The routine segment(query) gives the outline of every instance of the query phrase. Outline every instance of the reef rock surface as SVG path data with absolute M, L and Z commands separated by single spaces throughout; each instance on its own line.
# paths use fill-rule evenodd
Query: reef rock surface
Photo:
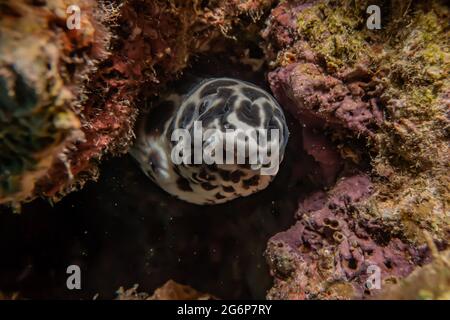
M 266 255 L 276 283 L 267 295 L 270 299 L 343 298 L 361 298 L 374 294 L 366 286 L 369 265 L 374 265 L 380 269 L 383 285 L 407 276 L 414 268 L 430 261 L 425 236 L 430 235 L 437 248 L 447 248 L 450 233 L 449 190 L 449 77 L 449 8 L 437 1 L 411 3 L 407 6 L 398 1 L 375 1 L 382 9 L 382 30 L 369 30 L 366 25 L 368 1 L 329 1 L 284 1 L 272 10 L 264 33 L 266 55 L 271 58 L 270 85 L 277 99 L 303 126 L 303 147 L 325 170 L 337 174 L 330 150 L 337 151 L 342 161 L 359 165 L 368 164 L 361 172 L 342 176 L 330 190 L 313 193 L 300 200 L 296 225 L 270 239 Z M 321 140 L 314 139 L 319 133 L 323 135 Z
M 213 41 L 227 34 L 232 27 L 240 22 L 239 16 L 251 17 L 250 21 L 257 20 L 272 1 L 210 1 L 206 7 L 198 1 L 106 1 L 85 0 L 76 2 L 80 13 L 80 28 L 70 29 L 66 21 L 74 21 L 70 1 L 62 0 L 34 1 L 20 0 L 0 3 L 0 148 L 0 203 L 18 203 L 31 200 L 38 196 L 56 200 L 83 185 L 85 181 L 96 177 L 98 161 L 105 156 L 127 152 L 133 134 L 132 129 L 141 99 L 155 94 L 160 86 L 177 75 L 188 65 L 189 59 L 195 53 L 215 50 L 221 46 Z

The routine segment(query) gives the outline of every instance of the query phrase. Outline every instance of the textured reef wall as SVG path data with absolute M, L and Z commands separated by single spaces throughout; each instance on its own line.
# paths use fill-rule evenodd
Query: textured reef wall
M 425 299 L 448 300 L 450 299 L 449 293 L 450 279 L 450 267 L 449 252 L 448 250 L 440 254 L 435 252 L 433 262 L 423 267 L 419 267 L 415 270 L 407 277 L 396 284 L 388 288 L 375 297 L 377 299 L 385 299 L 389 300 L 396 299 L 412 300 L 417 299 Z
M 439 248 L 446 248 L 449 237 L 449 99 L 449 8 L 437 2 L 422 2 L 377 1 L 382 9 L 383 29 L 371 30 L 365 28 L 367 1 L 284 1 L 272 11 L 267 28 L 263 31 L 267 56 L 271 57 L 273 70 L 269 75 L 269 81 L 276 98 L 303 124 L 303 141 L 320 132 L 326 135 L 323 141 L 304 142 L 307 152 L 326 169 L 333 170 L 334 160 L 328 155 L 331 149 L 339 153 L 342 160 L 360 165 L 368 159 L 369 170 L 342 177 L 331 190 L 312 194 L 301 201 L 297 215 L 298 221 L 291 229 L 272 237 L 266 253 L 276 283 L 268 295 L 269 298 L 359 298 L 372 294 L 365 286 L 368 266 L 374 264 L 381 269 L 383 284 L 395 283 L 427 260 L 425 235 L 429 233 Z M 448 292 L 448 281 L 443 284 Z
M 18 203 L 40 197 L 56 200 L 97 176 L 97 163 L 106 156 L 125 153 L 133 136 L 132 128 L 139 108 L 166 83 L 181 74 L 196 54 L 221 52 L 231 43 L 254 43 L 259 35 L 269 72 L 267 79 L 275 97 L 300 125 L 301 141 L 298 146 L 315 164 L 313 171 L 299 160 L 297 171 L 324 190 L 301 196 L 295 217 L 297 221 L 290 229 L 275 235 L 269 241 L 265 254 L 275 282 L 267 297 L 272 299 L 361 298 L 374 294 L 365 287 L 370 264 L 381 269 L 385 297 L 448 297 L 448 259 L 437 251 L 447 248 L 450 233 L 449 121 L 450 92 L 449 7 L 438 1 L 362 0 L 272 1 L 268 0 L 190 1 L 136 0 L 126 1 L 77 1 L 82 11 L 81 30 L 68 30 L 66 26 L 68 0 L 28 1 L 0 1 L 0 203 Z M 382 10 L 382 30 L 369 30 L 366 26 L 368 4 L 378 4 Z M 441 285 L 435 291 L 426 286 L 428 277 Z M 268 15 L 264 26 L 255 22 Z
M 54 164 L 63 163 L 68 167 L 61 174 L 67 176 L 68 181 L 72 176 L 67 158 L 67 149 L 83 140 L 82 123 L 78 114 L 81 107 L 77 105 L 75 97 L 83 94 L 81 83 L 96 59 L 100 59 L 106 55 L 105 46 L 108 40 L 106 33 L 100 22 L 89 18 L 96 13 L 92 5 L 84 0 L 82 8 L 88 12 L 82 22 L 85 27 L 79 32 L 65 31 L 67 1 L 52 1 L 45 5 L 31 5 L 24 1 L 7 2 L 1 1 L 0 6 L 0 129 L 1 133 L 0 146 L 0 202 L 21 201 L 31 197 L 35 194 L 36 184 L 47 175 Z
M 81 28 L 69 30 L 66 24 L 69 14 L 65 13 L 71 2 L 62 0 L 34 1 L 19 0 L 12 2 L 0 1 L 0 114 L 1 128 L 0 153 L 0 203 L 16 203 L 40 196 L 55 200 L 83 185 L 86 180 L 97 176 L 97 162 L 106 155 L 126 152 L 133 134 L 132 129 L 141 96 L 153 95 L 163 83 L 176 76 L 188 64 L 190 56 L 198 52 L 220 50 L 220 45 L 212 42 L 229 32 L 243 14 L 255 20 L 272 1 L 210 1 L 207 8 L 198 1 L 99 1 L 90 0 L 76 1 L 81 10 Z

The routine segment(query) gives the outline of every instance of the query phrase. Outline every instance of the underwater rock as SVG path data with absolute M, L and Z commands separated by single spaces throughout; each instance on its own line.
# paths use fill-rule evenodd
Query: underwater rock
M 422 251 L 399 239 L 391 236 L 384 230 L 381 221 L 365 216 L 358 211 L 358 203 L 368 198 L 372 192 L 372 185 L 367 175 L 357 174 L 339 180 L 334 188 L 328 192 L 319 191 L 305 198 L 299 205 L 296 224 L 287 231 L 277 234 L 269 240 L 266 256 L 275 280 L 274 286 L 268 293 L 268 299 L 345 299 L 360 298 L 371 293 L 365 288 L 367 279 L 371 275 L 367 271 L 368 266 L 375 266 L 381 269 L 382 282 L 394 281 L 409 274 L 414 268 L 416 264 L 423 263 L 425 257 Z
M 138 1 L 118 2 L 85 0 L 78 2 L 81 12 L 81 28 L 69 30 L 65 23 L 70 15 L 66 11 L 71 2 L 64 0 L 53 0 L 32 3 L 22 0 L 1 4 L 0 27 L 2 38 L 0 45 L 0 78 L 2 138 L 0 144 L 0 203 L 19 203 L 40 196 L 56 201 L 66 194 L 83 186 L 86 180 L 94 178 L 98 175 L 97 164 L 104 156 L 125 153 L 133 136 L 132 129 L 137 112 L 137 99 L 155 94 L 160 86 L 177 75 L 187 65 L 190 55 L 208 50 L 220 50 L 220 44 L 211 42 L 226 35 L 239 21 L 239 16 L 248 15 L 256 21 L 272 1 L 240 1 L 214 2 L 205 7 L 196 1 Z
M 136 285 L 132 288 L 126 290 L 121 287 L 117 292 L 117 300 L 211 300 L 216 298 L 208 294 L 202 293 L 199 292 L 189 286 L 183 285 L 176 282 L 172 280 L 169 280 L 163 285 L 159 288 L 155 290 L 151 296 L 144 292 L 138 292 L 137 290 L 138 286 Z
M 154 291 L 153 295 L 148 298 L 151 300 L 208 300 L 215 299 L 214 297 L 208 294 L 202 293 L 199 292 L 189 286 L 183 285 L 176 282 L 172 280 L 169 280 L 162 286 Z
M 422 254 L 427 245 L 424 234 L 428 232 L 441 251 L 447 247 L 450 235 L 448 206 L 450 201 L 448 165 L 450 159 L 448 98 L 450 89 L 448 74 L 450 69 L 448 28 L 449 8 L 440 1 L 428 3 L 419 1 L 407 6 L 398 1 L 370 1 L 382 7 L 383 29 L 370 31 L 365 25 L 368 1 L 357 1 L 350 5 L 345 1 L 301 1 L 284 1 L 272 11 L 262 35 L 265 40 L 263 47 L 274 70 L 269 74 L 269 82 L 276 98 L 303 126 L 304 145 L 314 145 L 315 141 L 308 142 L 311 132 L 322 139 L 318 149 L 337 150 L 342 158 L 366 167 L 366 179 L 370 180 L 371 192 L 361 197 L 350 196 L 362 187 L 366 188 L 368 184 L 359 178 L 361 185 L 350 183 L 342 190 L 342 181 L 328 192 L 315 193 L 300 201 L 297 223 L 290 229 L 272 237 L 268 244 L 267 258 L 275 278 L 274 286 L 268 293 L 268 298 L 364 298 L 365 263 L 372 260 L 384 268 L 382 272 L 386 278 L 407 276 L 417 266 L 430 260 Z M 338 188 L 348 202 L 343 206 L 332 198 Z M 340 227 L 336 232 L 322 221 L 325 217 Z M 308 152 L 319 162 L 329 158 Z M 368 257 L 365 248 L 376 255 Z M 356 177 L 347 177 L 345 181 L 350 181 Z
M 302 123 L 305 128 L 317 128 L 332 127 L 336 130 L 348 129 L 354 135 L 374 135 L 374 129 L 379 126 L 382 120 L 382 112 L 375 102 L 367 102 L 363 100 L 365 93 L 365 84 L 355 78 L 350 82 L 336 78 L 327 74 L 320 66 L 312 63 L 291 63 L 287 67 L 277 69 L 269 74 L 269 80 L 273 92 L 282 105 Z M 367 77 L 367 71 L 361 69 L 361 77 Z
M 448 250 L 435 255 L 432 262 L 425 266 L 416 268 L 409 276 L 397 283 L 389 287 L 380 294 L 374 297 L 375 299 L 386 300 L 393 300 L 397 299 L 406 300 L 450 300 L 450 253 Z
M 82 80 L 94 65 L 96 60 L 105 56 L 105 41 L 107 41 L 107 32 L 95 18 L 97 7 L 88 1 L 81 1 L 80 5 L 86 13 L 81 20 L 83 30 L 64 30 L 66 9 L 69 5 L 68 1 L 54 0 L 45 5 L 32 5 L 25 1 L 2 2 L 0 13 L 0 127 L 2 139 L 0 139 L 0 203 L 25 201 L 33 198 L 36 193 L 35 188 L 39 181 L 46 180 L 53 165 L 61 164 L 60 176 L 67 180 L 71 180 L 73 175 L 68 158 L 69 150 L 85 139 L 79 115 L 80 109 L 74 98 L 84 93 L 80 85 Z M 60 178 L 50 177 L 56 180 Z

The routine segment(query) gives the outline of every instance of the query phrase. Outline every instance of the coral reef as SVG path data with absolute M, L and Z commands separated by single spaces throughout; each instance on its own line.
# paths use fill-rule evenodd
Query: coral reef
M 434 255 L 434 261 L 426 266 L 417 268 L 409 276 L 402 280 L 397 284 L 391 286 L 375 297 L 377 299 L 382 299 L 391 300 L 395 299 L 410 300 L 424 299 L 443 300 L 450 300 L 450 278 L 449 251 L 447 251 Z
M 227 288 L 203 290 L 210 282 L 195 276 L 194 286 L 207 292 L 227 294 L 232 297 L 263 291 L 253 269 L 239 270 L 260 262 L 255 256 L 234 259 L 234 251 L 261 252 L 267 238 L 271 235 L 265 254 L 274 283 L 267 296 L 271 299 L 448 298 L 448 245 L 450 232 L 449 119 L 450 96 L 449 7 L 443 1 L 361 0 L 230 0 L 226 1 L 168 0 L 78 0 L 82 13 L 81 30 L 69 30 L 66 25 L 68 0 L 28 1 L 0 1 L 0 204 L 19 204 L 39 197 L 54 201 L 83 186 L 86 181 L 97 178 L 99 163 L 110 155 L 126 153 L 133 137 L 133 126 L 139 110 L 145 109 L 170 81 L 178 79 L 188 69 L 200 68 L 204 53 L 211 55 L 224 52 L 238 63 L 249 66 L 264 86 L 262 66 L 268 66 L 267 82 L 273 94 L 287 112 L 292 137 L 282 173 L 267 193 L 218 208 L 216 218 L 200 218 L 233 238 L 239 233 L 242 249 L 222 244 L 224 261 L 207 251 L 228 237 L 208 230 L 210 243 L 204 243 L 203 261 L 208 261 L 239 289 L 230 294 Z M 98 220 L 89 220 L 99 228 L 111 213 L 143 232 L 130 238 L 146 250 L 150 243 L 164 252 L 151 267 L 140 265 L 140 277 L 150 269 L 165 279 L 172 278 L 160 267 L 181 253 L 188 257 L 201 240 L 179 244 L 167 227 L 173 223 L 168 216 L 181 217 L 182 213 L 209 214 L 204 207 L 187 207 L 160 194 L 131 169 L 133 165 L 126 159 L 105 166 L 111 173 L 99 184 L 103 191 L 87 190 L 99 199 L 80 193 L 81 205 L 96 211 Z M 97 275 L 102 272 L 107 259 L 120 259 L 107 250 L 100 260 L 85 260 L 79 253 L 79 240 L 67 239 L 54 252 L 76 251 L 64 257 L 89 264 L 97 261 Z M 3 215 L 2 221 L 15 221 L 17 230 L 3 230 L 0 234 L 27 243 L 28 229 L 18 225 L 32 218 L 19 218 Z M 205 297 L 171 281 L 154 293 L 153 298 L 172 298 L 187 290 L 194 297 Z M 60 237 L 62 221 L 56 219 L 58 210 L 74 212 L 75 198 L 54 209 L 45 208 L 54 233 Z M 368 4 L 381 6 L 382 29 L 369 30 L 366 26 Z M 372 264 L 381 269 L 382 291 L 367 289 L 368 269 Z M 119 298 L 150 298 L 133 288 L 119 291 Z M 142 216 L 155 223 L 150 231 L 163 238 L 147 234 L 141 222 Z M 6 272 L 2 279 L 12 293 L 17 289 Z M 121 243 L 122 238 L 107 239 L 102 233 L 103 245 Z M 2 266 L 16 276 L 17 272 L 3 257 Z M 232 216 L 228 213 L 248 210 L 248 218 Z M 189 230 L 187 215 L 176 230 Z M 102 198 L 115 197 L 113 202 L 96 203 Z M 17 264 L 25 268 L 22 257 L 14 256 Z M 231 261 L 232 267 L 224 271 L 222 263 Z M 44 230 L 35 219 L 33 230 Z M 252 52 L 258 44 L 264 55 Z M 285 214 L 296 217 L 293 226 Z M 251 225 L 263 226 L 252 234 Z M 155 279 L 147 279 L 152 292 Z M 192 269 L 200 260 L 191 260 Z M 120 254 L 131 254 L 128 247 Z M 45 207 L 38 203 L 35 212 Z M 172 262 L 172 271 L 180 267 Z M 238 58 L 229 53 L 239 51 Z M 81 215 L 88 221 L 90 213 Z
M 392 282 L 409 274 L 417 264 L 423 264 L 425 257 L 425 252 L 397 238 L 391 238 L 382 223 L 358 213 L 358 204 L 370 197 L 372 186 L 368 177 L 363 174 L 356 174 L 339 180 L 334 188 L 327 193 L 320 191 L 308 197 L 301 202 L 297 214 L 298 222 L 288 230 L 271 238 L 266 253 L 269 264 L 276 280 L 274 286 L 268 294 L 268 298 L 285 299 L 314 299 L 332 298 L 347 299 L 359 297 L 371 293 L 366 287 L 367 276 L 366 269 L 371 265 L 379 266 L 384 284 Z
M 276 97 L 303 125 L 303 139 L 307 140 L 310 132 L 323 134 L 327 138 L 311 142 L 316 144 L 313 150 L 307 150 L 324 169 L 331 163 L 326 154 L 332 149 L 338 151 L 342 160 L 371 168 L 363 178 L 360 174 L 347 177 L 327 193 L 314 193 L 301 202 L 297 216 L 298 222 L 290 229 L 273 237 L 269 242 L 266 254 L 275 278 L 275 287 L 268 293 L 271 298 L 321 298 L 355 298 L 364 296 L 364 282 L 367 266 L 371 263 L 381 266 L 384 280 L 405 276 L 426 260 L 423 250 L 425 243 L 424 232 L 428 231 L 441 249 L 447 247 L 449 232 L 449 183 L 448 98 L 450 91 L 448 75 L 450 68 L 448 22 L 449 8 L 438 1 L 430 3 L 410 3 L 407 7 L 396 1 L 377 1 L 383 9 L 383 29 L 371 31 L 365 27 L 365 10 L 369 3 L 365 1 L 357 1 L 343 5 L 347 1 L 312 1 L 302 4 L 295 1 L 285 1 L 272 11 L 267 28 L 262 32 L 266 42 L 265 49 L 274 69 L 269 75 L 269 81 Z
M 187 66 L 190 56 L 206 50 L 220 50 L 220 45 L 212 42 L 218 38 L 222 39 L 239 23 L 241 14 L 252 18 L 249 23 L 241 23 L 241 28 L 251 28 L 252 22 L 259 18 L 263 9 L 270 5 L 272 1 L 211 1 L 206 8 L 198 1 L 102 1 L 85 0 L 79 3 L 82 20 L 80 29 L 69 30 L 66 26 L 68 1 L 58 0 L 32 3 L 22 0 L 15 2 L 1 2 L 0 24 L 2 39 L 0 46 L 0 77 L 2 124 L 0 183 L 0 203 L 17 203 L 41 196 L 54 200 L 82 186 L 87 179 L 97 177 L 97 162 L 105 155 L 126 152 L 133 134 L 132 126 L 143 97 L 155 94 L 160 86 L 177 75 Z
M 88 13 L 82 20 L 83 28 L 79 31 L 64 30 L 66 19 L 66 12 L 69 2 L 54 0 L 45 5 L 30 5 L 27 1 L 0 2 L 0 108 L 1 120 L 0 159 L 0 203 L 22 201 L 32 197 L 37 183 L 46 177 L 54 163 L 60 163 L 67 167 L 58 174 L 70 181 L 73 175 L 67 157 L 69 150 L 84 139 L 81 120 L 78 115 L 79 109 L 75 102 L 75 97 L 82 94 L 80 86 L 82 80 L 90 70 L 95 60 L 100 59 L 106 55 L 105 48 L 107 40 L 104 35 L 106 31 L 99 22 L 91 19 L 96 10 L 95 5 L 83 0 L 79 5 Z

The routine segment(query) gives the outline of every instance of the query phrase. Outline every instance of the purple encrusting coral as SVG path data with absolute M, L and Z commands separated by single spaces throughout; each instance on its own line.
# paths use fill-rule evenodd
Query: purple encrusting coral
M 378 220 L 358 216 L 356 207 L 358 202 L 368 198 L 373 190 L 368 176 L 363 173 L 340 179 L 332 190 L 328 192 L 318 191 L 301 201 L 296 215 L 298 222 L 288 230 L 280 233 L 270 239 L 266 253 L 275 281 L 274 287 L 268 294 L 268 298 L 285 299 L 339 298 L 358 298 L 369 292 L 365 286 L 368 277 L 367 268 L 373 264 L 380 268 L 382 281 L 386 283 L 408 275 L 417 265 L 423 263 L 426 256 L 424 252 L 396 238 L 391 238 Z
M 369 101 L 362 100 L 366 94 L 364 90 L 367 85 L 363 80 L 370 78 L 369 72 L 361 67 L 355 70 L 348 71 L 339 78 L 328 75 L 319 65 L 308 62 L 290 64 L 286 67 L 277 69 L 269 74 L 269 80 L 273 92 L 282 105 L 295 116 L 307 128 L 323 128 L 328 126 L 351 130 L 353 134 L 374 135 L 373 127 L 378 127 L 382 121 L 382 113 L 374 98 Z

